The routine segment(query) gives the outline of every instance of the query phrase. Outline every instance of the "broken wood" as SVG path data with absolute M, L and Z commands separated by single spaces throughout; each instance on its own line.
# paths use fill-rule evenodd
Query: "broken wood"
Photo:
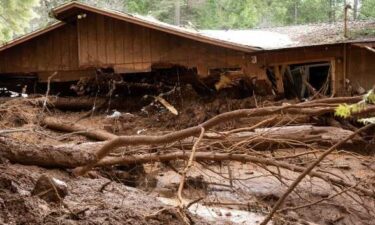
M 42 145 L 35 145 L 17 141 L 11 138 L 4 137 L 0 137 L 0 156 L 6 158 L 11 162 L 16 163 L 27 165 L 33 165 L 45 167 L 64 168 L 72 168 L 83 165 L 81 163 L 87 162 L 94 161 L 93 149 L 95 149 L 98 143 L 71 144 L 62 145 L 58 146 Z
M 266 158 L 257 156 L 253 156 L 245 154 L 218 153 L 210 152 L 197 152 L 195 155 L 195 161 L 236 161 L 245 163 L 248 162 L 269 166 L 273 166 L 278 167 L 296 172 L 303 172 L 306 168 L 287 163 L 270 158 Z M 185 160 L 189 159 L 191 153 L 189 150 L 184 152 L 178 152 L 162 154 L 156 153 L 150 154 L 138 155 L 119 157 L 108 157 L 99 162 L 97 166 L 127 165 L 142 164 L 156 162 L 162 162 L 176 160 Z M 312 177 L 316 177 L 334 184 L 347 187 L 351 187 L 354 185 L 347 181 L 337 178 L 338 177 L 329 176 L 323 173 L 314 171 L 309 174 Z M 361 192 L 369 196 L 375 197 L 375 192 L 371 190 L 365 188 L 357 187 Z
M 352 134 L 354 132 L 336 128 L 315 127 L 309 126 L 301 126 L 295 133 L 296 127 L 268 128 L 259 129 L 254 132 L 245 132 L 233 134 L 226 136 L 221 136 L 214 133 L 207 133 L 216 139 L 202 139 L 201 146 L 197 148 L 197 151 L 206 151 L 207 146 L 220 147 L 231 147 L 232 145 L 245 144 L 256 150 L 268 150 L 277 149 L 281 147 L 300 146 L 316 142 L 328 145 L 339 140 L 344 136 Z M 98 142 L 90 143 L 58 145 L 59 146 L 25 144 L 8 137 L 0 137 L 0 155 L 8 159 L 12 162 L 29 165 L 35 165 L 49 167 L 53 167 L 72 168 L 82 166 L 94 161 L 95 153 L 109 142 Z M 135 152 L 157 149 L 164 152 L 178 150 L 192 149 L 192 143 L 196 142 L 195 138 L 190 138 L 174 143 L 162 149 L 156 146 L 145 146 L 139 149 L 130 149 Z M 359 143 L 362 143 L 360 137 L 357 141 L 351 143 L 350 147 L 357 147 Z M 119 152 L 124 151 L 120 147 Z M 308 132 L 315 133 L 309 135 Z M 100 138 L 105 138 L 105 135 Z
M 31 165 L 56 168 L 74 168 L 96 162 L 94 149 L 105 143 L 94 143 L 72 144 L 56 146 L 43 145 L 39 146 L 15 141 L 10 138 L 0 137 L 0 156 L 8 159 L 12 162 L 27 165 Z M 248 162 L 262 164 L 268 166 L 274 166 L 297 172 L 303 172 L 305 168 L 270 158 L 255 156 L 244 154 L 218 153 L 210 152 L 197 152 L 195 155 L 195 161 L 229 161 Z M 159 162 L 164 162 L 176 160 L 188 160 L 191 154 L 191 151 L 180 151 L 176 152 L 162 154 L 158 153 L 117 157 L 107 157 L 99 162 L 96 166 L 131 165 Z M 312 171 L 309 175 L 315 177 L 328 181 L 334 184 L 349 187 L 354 186 L 350 182 L 331 176 L 325 174 L 321 172 Z M 375 192 L 358 186 L 356 189 L 369 196 L 375 197 Z
M 65 121 L 61 121 L 51 117 L 47 117 L 42 120 L 41 125 L 46 127 L 50 129 L 66 132 L 72 133 L 73 132 L 80 132 L 78 133 L 92 139 L 102 141 L 113 139 L 119 136 L 116 135 L 103 130 L 97 129 L 90 129 L 76 123 L 73 123 Z
M 318 159 L 313 162 L 305 169 L 302 172 L 294 181 L 289 187 L 283 195 L 278 200 L 275 204 L 270 212 L 267 216 L 260 224 L 261 225 L 265 225 L 271 220 L 273 216 L 286 199 L 293 191 L 297 186 L 308 174 L 312 172 L 315 167 L 327 156 L 343 144 L 353 138 L 358 134 L 374 126 L 375 126 L 375 124 L 370 124 L 358 130 L 350 135 L 346 138 L 338 142 L 334 145 L 328 149 L 322 154 L 318 157 Z M 356 184 L 350 186 L 346 186 L 348 189 Z M 374 190 L 371 196 L 375 196 Z
M 201 127 L 205 128 L 207 130 L 221 123 L 235 119 L 240 118 L 254 116 L 262 116 L 280 114 L 296 114 L 319 115 L 327 113 L 331 113 L 335 111 L 336 107 L 331 106 L 329 107 L 315 107 L 317 106 L 322 106 L 318 104 L 312 104 L 306 107 L 306 105 L 296 105 L 274 106 L 261 108 L 249 109 L 243 109 L 229 112 L 218 115 L 197 126 L 159 136 L 119 136 L 106 143 L 101 149 L 96 152 L 96 163 L 89 164 L 84 167 L 75 169 L 75 175 L 82 175 L 89 171 L 97 163 L 111 152 L 120 147 L 124 146 L 128 146 L 158 144 L 166 144 L 181 140 L 192 136 L 199 135 Z M 375 112 L 375 107 L 369 107 L 364 111 L 371 112 Z

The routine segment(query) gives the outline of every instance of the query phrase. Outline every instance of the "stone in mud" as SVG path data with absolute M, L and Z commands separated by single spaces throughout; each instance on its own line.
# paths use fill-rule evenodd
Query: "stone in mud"
M 38 180 L 31 194 L 34 196 L 36 195 L 47 202 L 60 202 L 68 193 L 68 188 L 66 183 L 58 179 L 44 175 L 42 175 Z

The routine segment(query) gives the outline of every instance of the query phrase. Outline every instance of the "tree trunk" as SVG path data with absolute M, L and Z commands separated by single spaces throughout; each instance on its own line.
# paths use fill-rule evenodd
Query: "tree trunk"
M 353 11 L 353 19 L 355 22 L 358 18 L 359 6 L 359 0 L 354 0 Z
M 82 135 L 95 140 L 103 141 L 112 139 L 118 137 L 117 135 L 108 132 L 104 130 L 88 128 L 73 122 L 70 122 L 58 120 L 52 117 L 47 117 L 42 120 L 41 125 L 46 127 L 50 129 L 61 131 L 68 132 L 68 133 L 77 132 Z

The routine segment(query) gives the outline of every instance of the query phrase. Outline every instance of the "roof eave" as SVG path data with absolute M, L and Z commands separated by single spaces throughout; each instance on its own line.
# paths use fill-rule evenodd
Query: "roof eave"
M 60 20 L 66 20 L 72 16 L 76 13 L 67 13 L 71 10 L 77 9 L 85 11 L 91 12 L 110 17 L 135 24 L 146 27 L 152 29 L 172 34 L 183 37 L 202 42 L 214 45 L 231 49 L 250 53 L 253 52 L 261 51 L 263 48 L 250 46 L 242 45 L 226 41 L 220 40 L 191 32 L 186 32 L 176 29 L 174 29 L 168 26 L 164 26 L 160 24 L 156 24 L 133 16 L 132 15 L 119 12 L 113 12 L 109 10 L 104 10 L 78 2 L 71 2 L 53 9 L 52 12 L 55 17 Z
M 3 51 L 14 46 L 22 43 L 41 35 L 58 28 L 66 24 L 65 22 L 61 21 L 60 21 L 46 27 L 35 31 L 22 36 L 11 41 L 7 42 L 0 46 L 0 51 Z

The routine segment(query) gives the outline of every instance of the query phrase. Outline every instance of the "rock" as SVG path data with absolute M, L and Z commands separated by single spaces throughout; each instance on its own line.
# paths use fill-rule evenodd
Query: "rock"
M 60 202 L 68 193 L 68 187 L 66 183 L 60 180 L 46 175 L 42 175 L 38 180 L 31 194 L 34 196 L 36 195 L 47 202 Z

